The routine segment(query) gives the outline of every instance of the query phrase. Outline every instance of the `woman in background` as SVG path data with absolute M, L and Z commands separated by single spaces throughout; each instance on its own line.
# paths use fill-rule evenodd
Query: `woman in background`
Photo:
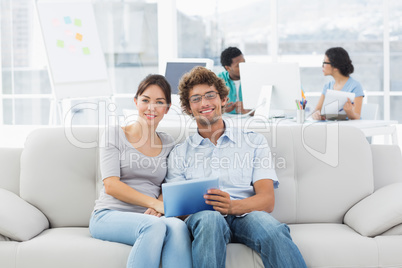
M 335 79 L 325 84 L 320 98 L 312 116 L 313 119 L 318 120 L 325 119 L 320 112 L 322 108 L 327 90 L 335 90 L 355 93 L 354 104 L 348 99 L 343 108 L 347 115 L 348 119 L 360 119 L 364 93 L 361 84 L 349 75 L 353 73 L 354 69 L 352 62 L 346 50 L 340 47 L 329 48 L 325 53 L 324 60 L 322 65 L 322 69 L 325 76 L 330 75 Z
M 90 222 L 90 234 L 95 238 L 108 241 L 121 243 L 133 246 L 128 258 L 127 267 L 144 268 L 158 268 L 162 260 L 162 267 L 192 267 L 191 244 L 189 233 L 185 223 L 177 218 L 169 218 L 161 217 L 164 213 L 164 209 L 161 191 L 161 185 L 167 172 L 167 157 L 174 145 L 174 139 L 166 133 L 156 131 L 157 126 L 171 106 L 171 88 L 166 79 L 160 75 L 149 75 L 140 84 L 134 100 L 138 110 L 138 118 L 133 124 L 122 127 L 118 126 L 111 126 L 104 132 L 100 152 L 100 166 L 103 183 L 103 188 L 97 201 Z

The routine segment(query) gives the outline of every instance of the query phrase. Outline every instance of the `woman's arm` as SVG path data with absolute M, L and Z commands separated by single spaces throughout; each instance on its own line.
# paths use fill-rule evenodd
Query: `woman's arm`
M 343 109 L 346 113 L 349 119 L 356 120 L 356 119 L 360 119 L 363 100 L 363 96 L 359 96 L 361 97 L 356 97 L 354 100 L 354 105 L 348 98 L 348 100 L 343 107 Z
M 162 201 L 146 195 L 139 192 L 129 186 L 123 182 L 121 182 L 119 177 L 112 176 L 105 179 L 103 181 L 105 188 L 105 192 L 110 195 L 124 202 L 144 207 L 153 209 L 159 213 L 164 214 L 164 207 Z

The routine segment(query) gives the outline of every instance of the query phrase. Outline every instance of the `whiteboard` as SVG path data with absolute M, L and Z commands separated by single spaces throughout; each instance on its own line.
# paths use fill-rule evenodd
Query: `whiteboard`
M 48 58 L 49 69 L 55 93 L 57 99 L 86 97 L 109 96 L 112 94 L 108 78 L 106 65 L 103 52 L 101 48 L 92 5 L 92 2 L 60 2 L 56 1 L 52 2 L 38 1 L 37 6 L 38 15 L 41 26 L 43 37 Z

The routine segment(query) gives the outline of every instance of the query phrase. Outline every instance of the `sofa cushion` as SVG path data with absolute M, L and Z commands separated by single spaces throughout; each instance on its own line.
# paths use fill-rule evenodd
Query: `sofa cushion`
M 400 225 L 395 226 L 392 228 L 381 234 L 381 235 L 386 236 L 397 235 L 402 236 L 402 224 L 398 224 Z
M 322 268 L 326 267 L 349 268 L 354 267 L 377 268 L 386 266 L 378 266 L 378 246 L 374 239 L 362 236 L 357 233 L 351 228 L 344 224 L 337 224 L 325 223 L 323 224 L 318 223 L 314 224 L 290 224 L 290 233 L 294 242 L 298 247 L 308 267 Z
M 43 267 L 52 267 L 63 268 L 84 267 L 109 268 L 126 267 L 127 259 L 132 247 L 121 243 L 110 242 L 92 238 L 88 229 L 84 227 L 77 227 L 73 228 L 53 228 L 46 230 L 33 239 L 20 244 L 17 252 L 18 268 Z
M 378 253 L 379 259 L 378 263 L 376 267 L 402 267 L 402 236 L 400 235 L 389 236 L 385 236 L 381 235 L 376 237 L 372 239 L 377 243 L 378 247 Z
M 14 241 L 10 241 L 4 242 L 5 241 L 0 241 L 0 267 L 4 268 L 13 267 L 18 267 L 17 265 L 17 261 L 16 254 L 17 256 L 18 246 L 22 243 Z
M 373 237 L 382 233 L 397 225 L 402 223 L 402 183 L 396 183 L 384 187 L 378 190 L 371 195 L 359 202 L 348 211 L 345 216 L 344 222 L 362 235 Z
M 26 241 L 37 235 L 49 227 L 49 222 L 42 212 L 13 193 L 4 189 L 0 189 L 0 234 L 17 241 Z

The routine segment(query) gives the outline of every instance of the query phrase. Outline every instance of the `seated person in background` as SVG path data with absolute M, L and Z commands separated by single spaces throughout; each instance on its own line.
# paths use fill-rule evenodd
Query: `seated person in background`
M 274 167 L 260 164 L 271 159 L 270 149 L 264 136 L 258 133 L 229 127 L 222 119 L 222 114 L 227 100 L 228 90 L 222 79 L 218 78 L 213 72 L 203 67 L 196 67 L 183 76 L 179 85 L 179 94 L 182 108 L 184 112 L 194 117 L 197 124 L 197 133 L 190 137 L 183 143 L 176 146 L 171 152 L 168 159 L 168 173 L 166 179 L 167 183 L 176 181 L 195 180 L 201 180 L 211 178 L 219 178 L 220 189 L 210 189 L 204 197 L 206 203 L 213 206 L 214 211 L 204 210 L 188 216 L 186 223 L 193 237 L 192 247 L 193 267 L 203 267 L 208 268 L 225 267 L 226 255 L 226 245 L 231 242 L 242 243 L 260 254 L 265 267 L 301 268 L 306 267 L 304 260 L 299 250 L 292 240 L 288 226 L 278 221 L 270 215 L 274 207 L 275 200 L 274 189 L 279 185 Z
M 239 63 L 246 62 L 242 53 L 238 48 L 234 47 L 227 47 L 221 54 L 221 63 L 225 70 L 217 75 L 225 81 L 226 85 L 229 89 L 228 101 L 225 112 L 233 114 L 245 114 L 251 111 L 243 108 L 242 97 L 242 92 L 240 80 L 240 76 Z
M 327 90 L 335 90 L 355 93 L 354 104 L 349 99 L 346 103 L 343 108 L 347 115 L 348 119 L 360 119 L 361 110 L 364 96 L 363 90 L 361 84 L 350 76 L 354 69 L 352 62 L 346 50 L 340 47 L 329 48 L 325 53 L 324 60 L 322 65 L 322 69 L 325 76 L 330 75 L 335 79 L 325 84 L 320 98 L 313 114 L 312 113 L 312 118 L 316 120 L 321 120 L 326 119 L 321 115 L 321 111 Z
M 122 127 L 118 126 L 110 126 L 103 135 L 103 141 L 104 145 L 100 147 L 100 168 L 104 186 L 96 203 L 90 221 L 89 229 L 92 237 L 103 240 L 126 244 L 132 246 L 127 262 L 127 268 L 148 267 L 159 268 L 162 260 L 162 267 L 191 267 L 191 243 L 189 233 L 185 223 L 177 218 L 163 218 L 164 208 L 161 192 L 161 184 L 165 177 L 167 170 L 167 157 L 174 144 L 173 138 L 165 132 L 155 131 L 160 121 L 168 111 L 171 105 L 171 89 L 169 84 L 162 75 L 149 75 L 140 84 L 134 100 L 138 110 L 138 118 L 133 124 Z

